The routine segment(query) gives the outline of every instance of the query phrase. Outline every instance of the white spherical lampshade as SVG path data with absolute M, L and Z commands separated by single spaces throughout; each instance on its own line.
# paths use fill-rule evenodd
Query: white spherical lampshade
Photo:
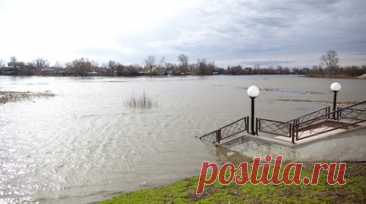
M 340 91 L 342 87 L 340 83 L 336 82 L 334 82 L 330 85 L 330 89 L 333 91 Z
M 247 94 L 251 97 L 257 97 L 260 93 L 260 91 L 258 87 L 254 85 L 251 85 L 247 90 Z

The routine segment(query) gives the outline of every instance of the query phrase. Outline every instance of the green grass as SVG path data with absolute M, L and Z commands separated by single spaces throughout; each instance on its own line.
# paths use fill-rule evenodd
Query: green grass
M 307 185 L 257 185 L 247 184 L 243 186 L 232 184 L 226 186 L 222 186 L 217 183 L 211 186 L 206 187 L 204 194 L 198 198 L 195 194 L 198 178 L 194 177 L 176 182 L 176 183 L 162 187 L 137 191 L 135 192 L 127 193 L 117 196 L 110 200 L 101 202 L 105 204 L 128 203 L 172 203 L 176 204 L 181 203 L 221 203 L 225 204 L 234 203 L 248 203 L 252 204 L 267 203 L 357 203 L 366 203 L 366 164 L 362 163 L 349 164 L 347 171 L 347 184 L 342 186 L 336 185 L 332 186 L 325 183 L 325 174 L 322 175 L 320 184 L 315 186 Z M 302 174 L 309 175 L 310 170 Z

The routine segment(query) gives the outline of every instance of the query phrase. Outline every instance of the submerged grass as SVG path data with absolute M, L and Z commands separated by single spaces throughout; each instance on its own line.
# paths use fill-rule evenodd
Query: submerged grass
M 130 97 L 125 103 L 128 107 L 133 108 L 147 109 L 152 108 L 153 104 L 151 98 L 146 95 L 145 92 L 143 94 L 137 97 L 135 96 Z
M 0 91 L 0 104 L 4 104 L 10 102 L 14 102 L 29 99 L 37 97 L 51 97 L 55 95 L 50 92 L 46 91 L 47 92 L 32 92 L 26 91 L 28 92 L 9 91 Z
M 346 176 L 347 184 L 342 186 L 336 185 L 332 186 L 325 183 L 325 175 L 323 174 L 321 178 L 321 182 L 317 185 L 313 186 L 309 185 L 259 185 L 247 184 L 243 186 L 232 184 L 225 186 L 215 184 L 206 188 L 204 194 L 199 197 L 195 195 L 198 177 L 194 177 L 182 180 L 168 186 L 142 190 L 130 193 L 126 193 L 109 200 L 101 202 L 105 204 L 130 203 L 219 203 L 247 203 L 251 204 L 264 203 L 366 203 L 366 163 L 349 163 Z M 302 174 L 310 176 L 310 169 L 308 169 Z

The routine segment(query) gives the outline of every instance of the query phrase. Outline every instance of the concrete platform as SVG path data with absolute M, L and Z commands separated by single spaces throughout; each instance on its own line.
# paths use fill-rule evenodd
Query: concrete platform
M 352 124 L 353 121 L 341 121 L 325 120 L 313 125 L 311 128 L 307 127 L 304 131 L 300 131 L 298 139 L 293 145 L 291 137 L 279 136 L 267 133 L 260 132 L 259 135 L 253 136 L 246 133 L 240 134 L 235 137 L 222 141 L 222 144 L 228 144 L 237 142 L 240 138 L 245 137 L 256 139 L 288 146 L 294 146 L 308 143 L 322 139 L 338 135 L 339 134 L 359 129 L 366 128 L 366 121 L 356 124 Z
M 251 158 L 258 156 L 263 157 L 269 155 L 273 156 L 282 155 L 286 160 L 299 161 L 366 161 L 366 126 L 360 126 L 360 127 L 345 131 L 329 134 L 319 135 L 302 141 L 295 144 L 285 140 L 267 136 L 263 136 L 242 135 L 226 143 L 219 145 L 228 150 L 236 152 L 242 155 Z

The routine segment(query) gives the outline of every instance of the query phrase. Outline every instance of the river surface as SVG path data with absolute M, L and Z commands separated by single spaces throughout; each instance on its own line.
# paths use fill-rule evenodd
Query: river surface
M 195 136 L 199 136 L 249 113 L 249 100 L 245 89 L 255 83 L 261 88 L 261 95 L 256 99 L 257 116 L 279 120 L 286 120 L 330 104 L 332 94 L 329 89 L 331 79 L 308 78 L 300 76 L 263 76 L 220 76 L 198 77 L 132 78 L 111 78 L 97 77 L 93 78 L 61 77 L 12 77 L 0 76 L 0 91 L 31 91 L 38 92 L 49 91 L 55 94 L 55 97 L 37 98 L 0 105 L 0 203 L 15 203 L 26 201 L 45 203 L 84 203 L 108 198 L 116 193 L 160 185 L 197 174 L 203 160 L 217 160 L 216 151 L 211 147 L 201 143 Z M 338 100 L 345 102 L 354 102 L 366 99 L 366 80 L 336 79 L 343 85 Z M 132 107 L 128 105 L 133 98 L 140 98 L 143 94 L 151 103 L 151 107 Z

